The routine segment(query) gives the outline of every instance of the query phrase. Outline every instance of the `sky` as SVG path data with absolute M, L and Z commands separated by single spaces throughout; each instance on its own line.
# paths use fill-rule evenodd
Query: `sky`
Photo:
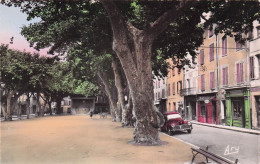
M 31 23 L 40 21 L 40 19 L 35 19 L 31 21 L 27 21 L 26 18 L 26 14 L 22 13 L 19 8 L 13 7 L 8 7 L 4 5 L 0 4 L 0 44 L 9 44 L 10 48 L 19 50 L 24 51 L 35 52 L 39 53 L 43 55 L 47 54 L 47 49 L 44 49 L 39 52 L 32 48 L 24 37 L 20 34 L 21 28 L 24 25 L 28 25 Z M 14 44 L 10 44 L 10 38 L 14 36 L 13 43 Z

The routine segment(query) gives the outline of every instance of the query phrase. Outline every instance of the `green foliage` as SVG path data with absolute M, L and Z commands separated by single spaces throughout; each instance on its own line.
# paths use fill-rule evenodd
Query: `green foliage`
M 61 1 L 35 2 L 21 2 L 13 1 L 6 5 L 16 4 L 20 5 L 23 11 L 28 14 L 28 20 L 37 17 L 41 18 L 42 22 L 31 24 L 27 27 L 23 27 L 22 34 L 30 41 L 31 45 L 38 49 L 51 46 L 50 54 L 55 51 L 64 53 L 71 47 L 76 48 L 82 55 L 87 53 L 91 50 L 97 57 L 104 54 L 113 54 L 112 47 L 112 33 L 109 20 L 100 3 L 91 3 L 81 0 L 77 2 L 73 1 L 59 2 Z M 178 17 L 177 21 L 171 23 L 153 42 L 152 51 L 153 54 L 152 59 L 154 72 L 161 73 L 166 75 L 168 66 L 164 59 L 173 58 L 179 68 L 190 62 L 185 59 L 187 54 L 191 54 L 194 59 L 196 56 L 195 50 L 203 43 L 203 35 L 204 29 L 212 25 L 213 23 L 218 25 L 214 33 L 224 33 L 230 36 L 234 36 L 236 40 L 242 40 L 240 33 L 246 33 L 252 30 L 252 20 L 260 20 L 259 8 L 259 1 L 229 1 L 222 0 L 218 1 L 196 1 L 193 6 L 182 15 Z M 180 1 L 136 1 L 132 2 L 124 1 L 116 1 L 116 4 L 124 16 L 126 21 L 128 21 L 140 30 L 144 30 L 150 27 L 150 24 L 154 22 L 168 10 L 172 8 L 176 8 Z M 204 25 L 200 25 L 203 15 L 210 12 L 211 15 Z M 89 56 L 87 55 L 79 57 L 81 59 Z M 78 69 L 84 69 L 83 64 Z M 75 61 L 77 66 L 79 61 Z
M 98 93 L 98 87 L 92 83 L 86 81 L 82 81 L 75 79 L 72 72 L 71 63 L 67 62 L 60 62 L 57 56 L 51 57 L 53 58 L 41 57 L 36 54 L 31 54 L 27 52 L 22 52 L 15 50 L 9 49 L 7 45 L 0 45 L 0 59 L 1 65 L 0 69 L 1 75 L 1 83 L 5 84 L 5 88 L 11 91 L 16 89 L 19 93 L 32 92 L 41 92 L 50 97 L 64 96 L 77 93 L 77 94 L 92 95 Z

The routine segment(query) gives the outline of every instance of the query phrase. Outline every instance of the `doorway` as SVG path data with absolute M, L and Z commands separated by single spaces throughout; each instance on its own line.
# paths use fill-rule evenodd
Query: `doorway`
M 260 96 L 255 96 L 255 100 L 256 104 L 255 102 L 256 107 L 257 117 L 257 125 L 259 129 L 260 127 Z
M 245 115 L 244 102 L 244 98 L 232 98 L 232 110 L 233 122 L 234 126 L 245 127 Z

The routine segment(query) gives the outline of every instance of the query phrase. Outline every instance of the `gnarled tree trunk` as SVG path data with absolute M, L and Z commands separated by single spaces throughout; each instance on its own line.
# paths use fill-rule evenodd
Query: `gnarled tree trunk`
M 6 108 L 6 103 L 1 103 L 1 111 L 3 112 L 4 120 L 6 120 L 7 114 L 6 110 L 7 106 Z
M 113 98 L 112 95 L 112 94 L 109 87 L 109 83 L 107 77 L 108 76 L 104 73 L 103 77 L 99 71 L 98 75 L 105 87 L 105 90 L 109 100 L 110 107 L 110 111 L 112 114 L 113 112 L 115 117 L 112 119 L 115 121 L 119 120 L 118 119 L 118 115 L 117 110 L 116 103 Z M 113 114 L 110 115 L 113 116 Z
M 180 1 L 179 5 L 170 9 L 161 15 L 157 20 L 153 22 L 145 30 L 140 30 L 134 27 L 130 22 L 126 21 L 122 14 L 115 4 L 113 0 L 100 0 L 103 6 L 108 13 L 113 32 L 113 49 L 119 58 L 127 79 L 133 102 L 133 108 L 136 119 L 136 123 L 134 136 L 134 140 L 136 143 L 157 144 L 159 140 L 159 136 L 158 129 L 161 125 L 163 121 L 162 115 L 153 107 L 153 79 L 151 61 L 151 49 L 154 39 L 162 32 L 166 29 L 169 24 L 175 20 L 190 7 L 190 5 L 195 2 Z
M 40 99 L 40 94 L 38 91 L 37 96 L 37 105 L 39 113 L 39 115 L 37 116 L 43 117 L 44 115 L 44 110 L 41 106 Z
M 17 91 L 15 90 L 13 91 L 12 91 L 8 94 L 7 99 L 7 109 L 6 116 L 6 120 L 11 121 L 12 119 L 12 112 L 11 99 L 13 96 Z
M 56 114 L 61 114 L 62 113 L 61 108 L 61 102 L 63 98 L 64 97 L 57 96 L 55 100 L 56 100 L 57 105 Z
M 127 105 L 125 102 L 124 97 L 125 96 L 124 93 L 122 79 L 122 75 L 120 74 L 118 66 L 115 60 L 112 61 L 112 66 L 115 78 L 115 86 L 117 87 L 118 93 L 118 100 L 121 106 L 121 108 L 122 114 L 120 114 L 122 118 L 122 126 L 124 127 L 129 125 L 132 118 L 132 105 L 131 96 L 129 93 L 130 102 L 129 100 Z
M 27 110 L 26 108 L 27 119 L 29 119 L 30 111 L 30 107 L 31 109 L 30 104 L 30 97 L 28 92 L 26 101 L 27 103 Z

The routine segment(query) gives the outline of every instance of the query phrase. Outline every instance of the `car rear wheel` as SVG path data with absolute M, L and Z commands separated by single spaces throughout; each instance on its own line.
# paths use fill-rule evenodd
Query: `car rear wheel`
M 189 133 L 191 133 L 191 129 L 190 129 L 186 131 Z

